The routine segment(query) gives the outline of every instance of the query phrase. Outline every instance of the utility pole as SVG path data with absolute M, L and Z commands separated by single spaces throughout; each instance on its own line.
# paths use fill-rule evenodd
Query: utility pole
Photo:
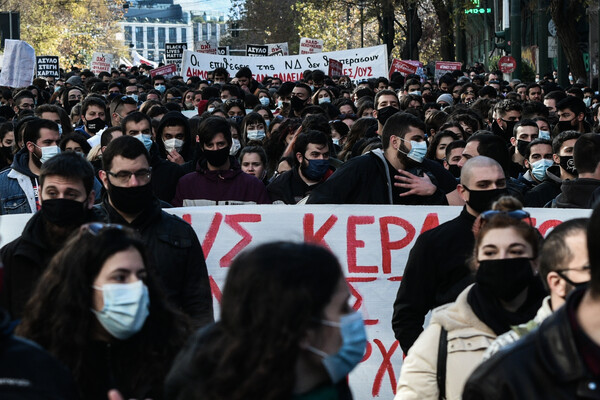
M 539 52 L 538 59 L 538 70 L 541 80 L 548 71 L 548 20 L 547 16 L 548 4 L 547 0 L 538 0 L 537 17 L 538 22 L 537 24 L 538 48 Z
M 521 7 L 520 0 L 510 0 L 510 18 L 511 38 L 511 42 L 510 46 L 512 51 L 512 55 L 515 60 L 516 67 L 513 73 L 513 78 L 519 79 L 521 76 L 521 62 L 522 64 L 521 55 Z

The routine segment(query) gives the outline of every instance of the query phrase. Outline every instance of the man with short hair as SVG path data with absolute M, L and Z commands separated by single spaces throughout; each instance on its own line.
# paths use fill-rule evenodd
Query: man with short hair
M 94 96 L 89 96 L 83 102 L 81 108 L 81 118 L 83 125 L 75 129 L 74 132 L 82 134 L 86 139 L 88 139 L 107 126 L 106 117 L 106 104 L 102 99 Z
M 433 308 L 453 301 L 474 280 L 468 265 L 468 260 L 472 256 L 474 243 L 473 224 L 480 213 L 490 209 L 493 201 L 506 193 L 506 181 L 503 169 L 497 162 L 490 158 L 478 155 L 466 162 L 462 168 L 458 190 L 466 204 L 458 217 L 419 235 L 409 255 L 394 305 L 392 325 L 396 338 L 406 355 L 422 331 L 425 315 Z
M 458 181 L 460 178 L 460 168 L 458 164 L 462 157 L 462 153 L 467 143 L 463 140 L 455 140 L 447 145 L 445 151 L 444 168 L 447 169 Z
M 328 179 L 311 193 L 307 203 L 324 204 L 389 204 L 434 205 L 447 204 L 446 195 L 456 189 L 456 180 L 438 163 L 424 158 L 426 150 L 425 135 L 425 125 L 419 118 L 407 113 L 397 113 L 388 119 L 382 133 L 383 149 L 377 149 L 347 162 Z
M 138 140 L 129 136 L 122 136 L 111 141 L 103 154 L 103 169 L 100 174 L 103 185 L 107 192 L 101 205 L 96 206 L 96 210 L 102 213 L 104 221 L 129 226 L 140 234 L 150 255 L 149 262 L 157 271 L 168 299 L 175 306 L 192 318 L 196 324 L 201 326 L 213 322 L 212 298 L 206 265 L 201 245 L 192 227 L 181 219 L 162 210 L 160 200 L 153 195 L 151 183 L 152 170 L 150 166 L 150 157 L 143 144 Z
M 526 172 L 527 168 L 524 163 L 525 161 L 525 154 L 527 150 L 527 146 L 534 140 L 538 138 L 539 134 L 539 129 L 537 124 L 532 120 L 523 120 L 516 124 L 513 129 L 513 135 L 510 139 L 510 143 L 513 149 L 511 169 L 510 174 L 512 177 L 517 178 L 521 175 Z
M 90 163 L 74 152 L 66 152 L 57 155 L 43 164 L 39 177 L 39 200 L 42 208 L 27 223 L 20 237 L 3 247 L 0 251 L 3 267 L 2 305 L 11 315 L 13 319 L 23 318 L 23 309 L 34 291 L 37 282 L 54 256 L 62 247 L 69 236 L 84 223 L 99 220 L 99 217 L 92 212 L 95 197 L 94 186 L 94 170 Z
M 290 170 L 285 172 L 276 178 L 267 186 L 267 190 L 273 203 L 296 204 L 310 194 L 319 185 L 327 179 L 334 171 L 329 164 L 329 160 L 331 152 L 329 146 L 329 139 L 327 135 L 321 131 L 309 130 L 300 134 L 294 143 L 294 167 Z
M 24 147 L 15 154 L 11 168 L 0 172 L 0 214 L 34 213 L 40 209 L 39 186 L 38 178 L 43 163 L 47 161 L 60 152 L 58 145 L 60 138 L 58 125 L 54 121 L 39 119 L 35 119 L 28 122 L 23 136 Z
M 59 129 L 59 133 L 62 134 L 61 117 L 61 110 L 59 106 L 48 104 L 43 104 L 35 109 L 35 116 L 42 119 L 50 120 L 56 123 Z
M 559 118 L 559 122 L 555 127 L 553 133 L 554 136 L 560 132 L 571 130 L 575 130 L 581 133 L 588 133 L 592 131 L 591 127 L 585 119 L 586 113 L 586 106 L 582 100 L 573 96 L 567 96 L 566 98 L 558 102 L 557 107 L 557 113 Z
M 545 320 L 538 329 L 482 364 L 476 369 L 466 383 L 463 395 L 463 400 L 536 399 L 553 399 L 598 398 L 598 359 L 596 355 L 600 350 L 600 272 L 600 248 L 597 244 L 597 240 L 600 235 L 600 208 L 596 207 L 587 226 L 587 248 L 591 279 L 587 286 L 575 290 L 567 297 L 566 303 Z
M 26 110 L 33 110 L 35 107 L 35 97 L 31 91 L 27 90 L 22 90 L 13 96 L 13 111 L 18 115 L 21 111 Z
M 573 156 L 574 166 L 578 173 L 577 179 L 564 181 L 561 186 L 561 193 L 556 197 L 552 203 L 552 207 L 559 208 L 589 208 L 590 204 L 593 198 L 594 191 L 600 187 L 600 134 L 591 133 L 580 136 L 574 146 Z
M 259 82 L 254 79 L 252 75 L 252 71 L 247 67 L 243 67 L 238 70 L 236 74 L 237 82 L 241 89 L 242 90 L 247 93 L 257 95 L 259 90 L 263 88 L 263 87 Z
M 223 85 L 228 83 L 229 79 L 229 73 L 225 68 L 221 67 L 218 68 L 214 70 L 214 78 L 213 83 Z
M 527 86 L 526 94 L 526 98 L 528 101 L 532 101 L 541 102 L 542 100 L 542 89 L 540 85 L 536 83 L 532 83 Z
M 385 123 L 391 116 L 400 111 L 400 106 L 398 98 L 395 92 L 391 90 L 386 89 L 378 92 L 377 93 L 374 100 L 375 110 L 373 111 L 373 115 L 378 121 L 378 128 L 377 132 L 379 136 L 383 130 Z
M 527 97 L 527 85 L 523 83 L 519 83 L 515 88 L 515 92 L 520 96 L 522 101 L 525 101 Z
M 238 86 L 230 84 L 224 84 L 221 90 L 220 96 L 222 101 L 225 102 L 228 100 L 237 99 L 241 96 L 239 92 L 240 90 Z
M 573 155 L 574 146 L 581 134 L 576 131 L 566 131 L 560 133 L 553 139 L 552 144 L 553 158 L 554 164 L 547 169 L 545 179 L 526 193 L 524 197 L 524 205 L 527 207 L 544 207 L 560 194 L 563 181 L 577 179 L 577 171 L 574 164 Z
M 137 103 L 136 99 L 129 96 L 118 96 L 112 100 L 110 104 L 111 122 L 111 126 L 120 126 L 123 119 L 124 118 L 137 110 Z
M 529 190 L 542 182 L 546 177 L 546 172 L 548 168 L 554 164 L 552 148 L 552 142 L 544 139 L 535 139 L 530 142 L 526 148 L 524 156 L 524 165 L 527 171 L 519 176 L 518 180 L 526 185 Z
M 201 123 L 198 129 L 198 135 L 199 145 L 203 152 L 203 159 L 198 162 L 196 171 L 187 174 L 180 179 L 172 203 L 176 207 L 199 205 L 218 205 L 247 203 L 252 204 L 271 204 L 270 200 L 264 184 L 254 176 L 244 173 L 235 157 L 229 155 L 232 144 L 231 128 L 227 120 L 220 117 L 209 117 Z
M 296 117 L 301 116 L 302 110 L 308 105 L 312 104 L 311 96 L 312 92 L 310 88 L 307 84 L 303 83 L 296 83 L 291 93 L 291 99 L 290 103 L 291 105 L 291 109 Z
M 494 107 L 494 120 L 491 127 L 493 133 L 501 137 L 508 143 L 513 135 L 514 127 L 521 119 L 522 107 L 517 101 L 506 99 L 497 103 Z

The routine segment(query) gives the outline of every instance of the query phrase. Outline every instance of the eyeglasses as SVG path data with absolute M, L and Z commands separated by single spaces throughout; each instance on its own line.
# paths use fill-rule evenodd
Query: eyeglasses
M 485 221 L 489 221 L 493 217 L 499 215 L 507 216 L 514 219 L 521 220 L 528 218 L 530 219 L 530 214 L 523 210 L 504 211 L 496 210 L 489 210 L 480 214 L 481 219 Z
M 133 174 L 136 178 L 141 183 L 146 183 L 150 180 L 151 176 L 152 168 L 150 167 L 147 169 L 141 169 L 137 171 L 133 172 L 129 171 L 120 171 L 116 173 L 110 172 L 111 171 L 106 171 L 107 174 L 115 178 L 116 181 L 125 184 L 129 182 Z
M 236 105 L 241 107 L 244 108 L 244 104 L 242 100 L 236 99 L 228 99 L 230 100 L 226 100 L 225 103 L 227 105 Z
M 97 236 L 104 230 L 111 229 L 115 229 L 122 230 L 126 228 L 122 225 L 118 224 L 105 223 L 99 222 L 95 222 L 91 223 L 88 223 L 81 226 L 80 231 L 81 233 L 86 232 L 90 232 L 93 236 Z
M 356 114 L 340 114 L 337 118 L 337 120 L 351 119 L 356 120 L 357 117 Z

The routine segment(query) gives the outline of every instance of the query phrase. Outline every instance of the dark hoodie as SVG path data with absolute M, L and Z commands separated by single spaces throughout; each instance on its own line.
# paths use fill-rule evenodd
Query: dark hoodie
M 207 200 L 213 202 L 223 202 L 227 201 L 240 202 L 251 202 L 259 204 L 271 204 L 269 196 L 263 183 L 255 177 L 251 175 L 243 173 L 238 162 L 234 157 L 229 156 L 230 169 L 222 171 L 212 171 L 207 168 L 207 161 L 203 160 L 198 163 L 197 170 L 182 177 L 179 181 L 172 203 L 175 207 L 182 207 L 184 200 Z
M 544 207 L 561 193 L 561 186 L 563 182 L 560 175 L 560 166 L 556 165 L 553 165 L 546 170 L 546 175 L 544 180 L 526 192 L 524 196 L 524 205 L 527 207 Z
M 78 398 L 77 391 L 71 374 L 67 368 L 55 359 L 38 345 L 25 339 L 13 336 L 9 314 L 4 310 L 0 309 L 0 360 L 0 397 L 4 400 L 31 400 L 54 399 L 73 400 Z
M 587 208 L 595 190 L 600 187 L 600 180 L 588 178 L 577 178 L 579 179 L 564 181 L 561 186 L 561 192 L 552 203 L 552 208 Z
M 186 117 L 178 111 L 171 111 L 164 115 L 160 122 L 157 131 L 157 135 L 156 142 L 158 149 L 159 156 L 163 159 L 167 159 L 167 155 L 162 136 L 164 128 L 168 126 L 184 126 L 184 143 L 180 154 L 187 163 L 193 160 L 194 153 L 194 149 L 190 126 Z M 193 172 L 193 163 L 188 171 L 185 172 Z
M 168 203 L 173 199 L 178 181 L 185 173 L 184 169 L 179 165 L 161 158 L 158 150 L 157 143 L 153 143 L 149 153 L 150 155 L 150 165 L 152 168 L 152 175 L 151 182 L 154 194 L 161 200 Z

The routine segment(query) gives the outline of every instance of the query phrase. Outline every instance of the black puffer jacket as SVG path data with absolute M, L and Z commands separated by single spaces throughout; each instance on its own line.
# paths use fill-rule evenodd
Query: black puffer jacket
M 77 391 L 73 379 L 69 370 L 40 347 L 33 342 L 11 335 L 10 318 L 5 310 L 0 309 L 0 398 L 4 400 L 73 400 L 78 398 Z
M 108 197 L 105 197 L 102 203 L 95 206 L 102 214 L 104 221 L 128 226 L 139 232 L 150 254 L 150 261 L 160 277 L 168 299 L 177 307 L 194 319 L 198 326 L 202 326 L 214 321 L 211 292 L 206 264 L 201 245 L 192 227 L 187 223 L 178 217 L 162 211 L 159 202 L 156 198 L 151 208 L 141 213 L 132 223 L 128 223 L 108 202 Z
M 512 347 L 500 352 L 476 369 L 467 382 L 463 395 L 464 400 L 552 399 L 556 400 L 579 399 L 600 399 L 600 379 L 591 374 L 584 362 L 577 344 L 577 335 L 573 329 L 572 318 L 586 290 L 578 289 L 570 295 L 565 306 L 556 311 L 554 315 L 545 320 L 539 328 L 526 336 Z

